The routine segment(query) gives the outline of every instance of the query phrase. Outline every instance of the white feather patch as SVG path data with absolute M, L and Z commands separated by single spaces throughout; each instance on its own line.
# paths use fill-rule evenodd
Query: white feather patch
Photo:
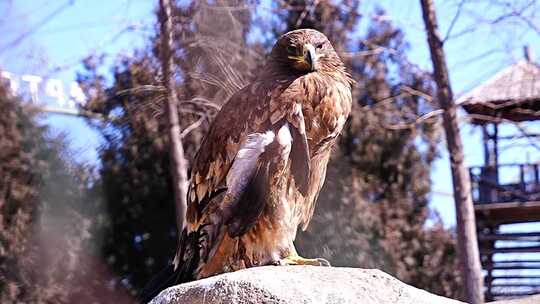
M 292 135 L 291 135 L 288 123 L 285 123 L 278 131 L 277 139 L 278 143 L 282 146 L 289 146 L 289 149 L 292 142 Z
M 333 132 L 328 135 L 327 138 L 332 138 L 337 137 L 342 130 L 344 125 L 345 125 L 346 119 L 344 115 L 340 115 L 340 116 L 336 122 Z
M 346 121 L 346 119 L 344 115 L 340 115 L 337 121 L 337 124 L 335 129 L 340 131 L 337 132 L 339 133 L 341 131 Z
M 259 156 L 264 152 L 266 147 L 275 140 L 275 134 L 271 130 L 264 133 L 253 133 L 248 135 L 247 138 L 240 148 L 229 172 L 227 178 L 228 193 L 240 193 L 240 190 L 246 186 L 253 171 L 255 170 Z
M 294 105 L 293 114 L 298 115 L 302 114 L 302 108 L 301 104 L 297 103 Z

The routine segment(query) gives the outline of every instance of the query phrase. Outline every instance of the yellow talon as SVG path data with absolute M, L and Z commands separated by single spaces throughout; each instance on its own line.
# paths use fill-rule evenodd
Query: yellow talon
M 323 266 L 327 266 L 327 267 L 331 266 L 329 262 L 325 259 L 321 258 L 316 258 L 312 259 L 304 258 L 300 256 L 296 255 L 292 255 L 284 258 L 280 260 L 278 264 L 281 265 L 302 265 Z

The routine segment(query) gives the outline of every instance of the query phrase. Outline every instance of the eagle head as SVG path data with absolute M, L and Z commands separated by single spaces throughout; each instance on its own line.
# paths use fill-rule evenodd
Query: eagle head
M 344 66 L 327 37 L 322 33 L 316 30 L 310 29 L 300 29 L 287 32 L 278 39 L 273 48 L 270 55 L 270 59 L 274 62 L 279 63 L 280 67 L 298 73 L 307 73 L 326 70 L 332 71 L 339 67 Z

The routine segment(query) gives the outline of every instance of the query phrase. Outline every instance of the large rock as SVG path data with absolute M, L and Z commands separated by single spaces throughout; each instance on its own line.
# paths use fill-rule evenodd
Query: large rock
M 211 303 L 285 303 L 289 304 L 326 303 L 398 304 L 438 304 L 463 303 L 435 295 L 405 284 L 380 270 L 347 268 L 301 266 L 267 266 L 253 268 L 225 274 L 197 281 L 174 286 L 165 290 L 152 300 L 151 304 L 179 304 L 190 303 L 194 304 Z

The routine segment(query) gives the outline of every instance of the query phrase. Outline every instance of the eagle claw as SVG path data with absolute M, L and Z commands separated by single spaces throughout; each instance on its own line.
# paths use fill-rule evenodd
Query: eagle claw
M 316 260 L 321 264 L 318 266 L 331 267 L 331 265 L 329 261 L 325 259 L 321 258 L 316 258 Z
M 288 265 L 282 260 L 284 259 L 280 259 L 275 261 L 272 263 L 272 265 L 277 266 L 284 266 Z

